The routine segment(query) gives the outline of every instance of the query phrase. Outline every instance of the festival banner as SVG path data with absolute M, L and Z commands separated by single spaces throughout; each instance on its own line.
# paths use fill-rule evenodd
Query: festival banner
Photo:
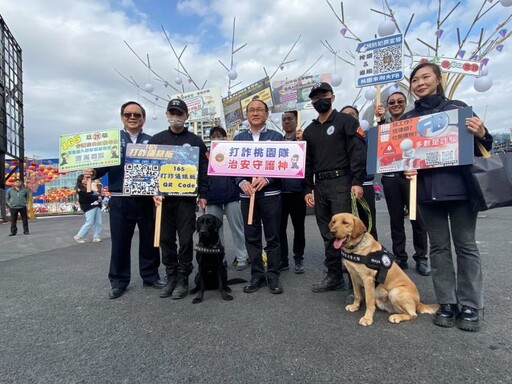
M 258 142 L 248 141 L 213 141 L 211 145 L 208 170 L 208 174 L 212 176 L 239 176 L 289 178 L 304 178 L 305 166 L 306 142 L 300 141 L 293 142 L 265 141 Z
M 279 80 L 272 82 L 272 96 L 274 103 L 273 112 L 283 112 L 291 110 L 298 110 L 311 109 L 312 107 L 309 95 L 312 87 L 316 84 L 322 82 L 332 83 L 332 79 L 331 74 L 319 74 L 304 76 L 294 79 Z
M 472 116 L 472 107 L 455 109 L 372 127 L 367 133 L 368 144 L 367 169 L 367 174 L 397 172 L 413 168 L 420 169 L 472 164 L 473 158 L 474 137 L 466 127 L 465 120 Z
M 194 122 L 195 121 L 207 121 L 216 119 L 220 120 L 222 126 L 224 123 L 224 116 L 221 96 L 219 87 L 213 87 L 207 89 L 199 90 L 180 94 L 172 95 L 172 98 L 182 99 L 187 105 L 189 113 L 188 121 Z
M 392 82 L 396 82 L 404 79 L 403 62 L 403 38 L 401 34 L 397 34 L 363 42 L 358 43 L 355 56 L 355 84 L 357 88 Z
M 443 72 L 452 73 L 475 76 L 480 76 L 482 66 L 481 62 L 466 60 L 450 58 L 425 56 L 413 56 L 413 63 L 412 67 L 424 62 L 429 62 L 437 64 Z
M 197 181 L 199 158 L 199 148 L 191 146 L 179 146 L 148 144 L 135 144 L 131 143 L 127 145 L 124 170 L 123 195 L 143 195 L 196 196 L 198 187 Z
M 249 102 L 255 99 L 259 99 L 265 102 L 270 109 L 273 106 L 272 93 L 270 85 L 270 81 L 268 77 L 266 77 L 246 87 L 227 97 L 222 100 L 226 125 L 226 127 L 236 126 L 244 120 L 246 116 L 245 111 Z
M 78 133 L 60 136 L 59 155 L 59 168 L 61 172 L 66 172 L 91 168 L 97 168 L 111 166 L 115 166 L 120 164 L 120 156 L 119 152 L 120 144 L 120 133 L 119 129 L 114 129 L 110 130 L 96 131 Z

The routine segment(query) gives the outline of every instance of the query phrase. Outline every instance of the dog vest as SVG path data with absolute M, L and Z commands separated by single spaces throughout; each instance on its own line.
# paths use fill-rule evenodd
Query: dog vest
M 394 256 L 383 247 L 380 251 L 372 252 L 367 255 L 349 254 L 340 249 L 341 254 L 344 259 L 354 262 L 364 264 L 370 269 L 377 270 L 377 274 L 375 278 L 376 284 L 384 283 L 387 273 L 393 262 Z

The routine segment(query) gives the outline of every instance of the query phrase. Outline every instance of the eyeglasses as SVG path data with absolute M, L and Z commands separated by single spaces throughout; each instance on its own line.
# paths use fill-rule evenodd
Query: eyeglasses
M 132 117 L 137 118 L 135 119 L 140 119 L 142 116 L 142 114 L 138 113 L 123 113 L 123 117 L 127 119 L 128 119 Z
M 401 99 L 396 101 L 394 100 L 393 100 L 389 102 L 388 103 L 389 106 L 394 106 L 395 104 L 399 105 L 403 105 L 405 104 L 405 100 Z
M 265 112 L 265 109 L 263 108 L 250 108 L 249 110 L 248 108 L 248 113 L 251 114 L 257 113 L 261 113 Z

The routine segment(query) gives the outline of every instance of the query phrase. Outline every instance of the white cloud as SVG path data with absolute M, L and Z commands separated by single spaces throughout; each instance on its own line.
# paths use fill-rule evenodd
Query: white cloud
M 175 92 L 169 88 L 164 88 L 125 45 L 125 40 L 145 61 L 149 53 L 152 68 L 174 85 L 177 63 L 162 31 L 149 28 L 150 15 L 142 14 L 139 1 L 123 0 L 115 10 L 107 0 L 47 0 L 26 0 L 19 2 L 0 0 L 0 7 L 4 19 L 23 50 L 26 154 L 44 157 L 57 157 L 58 136 L 73 132 L 116 127 L 120 125 L 118 107 L 126 100 L 139 98 L 139 91 L 120 77 L 114 69 L 142 84 L 153 83 L 159 96 L 166 98 Z M 208 1 L 191 0 L 178 2 L 176 10 L 188 16 L 197 15 L 198 33 L 188 35 L 173 33 L 169 36 L 178 53 L 187 45 L 182 62 L 200 87 L 207 80 L 207 87 L 218 85 L 225 96 L 228 82 L 225 69 L 218 63 L 219 58 L 229 66 L 233 17 L 236 17 L 235 48 L 248 44 L 234 56 L 242 87 L 264 77 L 263 67 L 272 74 L 300 34 L 301 39 L 288 59 L 295 61 L 276 73 L 274 80 L 299 76 L 323 54 L 322 60 L 309 72 L 321 73 L 334 71 L 334 58 L 319 42 L 326 40 L 347 58 L 346 51 L 354 51 L 356 41 L 343 38 L 340 34 L 341 25 L 324 1 L 276 0 L 247 1 L 233 0 L 218 0 Z M 510 127 L 506 97 L 512 89 L 512 79 L 507 75 L 512 49 L 507 39 L 502 53 L 495 52 L 490 55 L 489 68 L 494 84 L 490 91 L 480 94 L 472 89 L 473 79 L 467 78 L 460 85 L 455 96 L 474 106 L 476 112 L 482 116 L 487 109 L 486 121 L 489 128 L 504 130 Z M 390 4 L 403 31 L 414 9 L 415 17 L 407 37 L 413 50 L 425 55 L 428 51 L 416 38 L 420 38 L 431 44 L 435 44 L 437 2 L 390 0 Z M 351 30 L 363 40 L 372 39 L 383 16 L 369 10 L 382 10 L 382 1 L 361 0 L 356 3 L 345 1 L 345 19 Z M 460 26 L 463 37 L 481 4 L 482 0 L 468 0 L 459 6 L 445 23 L 440 52 L 453 56 L 456 51 L 456 26 Z M 336 89 L 337 107 L 353 103 L 359 91 L 353 85 L 353 67 L 337 59 L 337 69 L 344 79 L 342 85 Z M 158 100 L 158 108 L 143 100 L 149 116 L 145 129 L 149 134 L 165 129 L 164 101 Z M 469 40 L 476 41 L 482 26 L 492 31 L 511 11 L 498 5 L 482 19 Z M 219 32 L 224 43 L 213 47 L 205 45 L 209 34 Z M 447 1 L 445 13 L 457 2 Z M 333 6 L 339 14 L 339 2 L 332 0 Z M 158 120 L 150 119 L 154 113 Z

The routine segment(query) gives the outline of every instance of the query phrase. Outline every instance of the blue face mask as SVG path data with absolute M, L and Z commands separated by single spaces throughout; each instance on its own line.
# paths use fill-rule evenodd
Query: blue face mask
M 313 103 L 313 105 L 314 109 L 319 113 L 321 114 L 326 112 L 330 110 L 332 106 L 332 99 L 330 98 L 322 98 Z

